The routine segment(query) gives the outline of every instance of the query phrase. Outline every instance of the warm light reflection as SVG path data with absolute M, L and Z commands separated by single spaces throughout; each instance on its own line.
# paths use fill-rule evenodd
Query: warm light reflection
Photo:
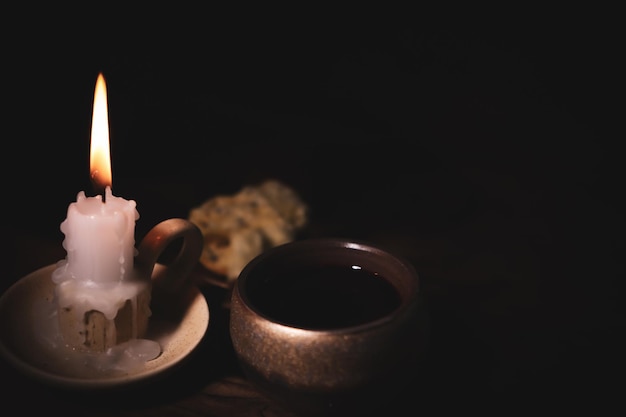
M 95 88 L 91 133 L 90 154 L 90 174 L 92 182 L 97 192 L 102 194 L 106 186 L 112 186 L 112 179 L 110 155 L 109 134 L 106 84 L 102 72 L 98 76 Z

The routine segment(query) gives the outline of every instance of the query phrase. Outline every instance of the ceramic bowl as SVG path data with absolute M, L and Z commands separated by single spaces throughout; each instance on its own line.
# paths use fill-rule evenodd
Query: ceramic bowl
M 231 303 L 230 336 L 242 369 L 250 380 L 265 394 L 287 408 L 303 415 L 353 415 L 367 413 L 385 404 L 416 376 L 428 342 L 428 319 L 420 289 L 418 273 L 409 262 L 375 245 L 351 240 L 317 238 L 291 242 L 268 250 L 254 259 L 243 269 L 234 286 Z

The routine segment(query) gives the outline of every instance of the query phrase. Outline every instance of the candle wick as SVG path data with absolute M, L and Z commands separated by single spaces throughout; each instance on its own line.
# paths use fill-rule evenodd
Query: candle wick
M 92 185 L 96 194 L 100 194 L 102 198 L 102 202 L 105 203 L 106 201 L 106 187 L 102 186 L 102 182 L 98 180 L 99 175 L 99 171 L 94 169 L 91 173 L 91 179 Z

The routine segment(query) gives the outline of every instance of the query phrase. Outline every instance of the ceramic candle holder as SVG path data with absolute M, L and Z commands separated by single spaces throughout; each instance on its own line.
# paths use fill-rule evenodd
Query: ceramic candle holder
M 232 296 L 230 323 L 230 333 L 234 349 L 244 372 L 261 391 L 287 408 L 303 415 L 355 415 L 369 413 L 392 399 L 416 375 L 427 344 L 428 320 L 420 293 L 418 274 L 411 264 L 381 248 L 365 243 L 339 239 L 312 239 L 292 242 L 266 251 L 248 264 L 237 279 Z
M 61 332 L 60 310 L 56 298 L 57 286 L 51 278 L 59 264 L 48 265 L 35 271 L 19 280 L 0 296 L 0 355 L 22 372 L 45 383 L 72 389 L 124 389 L 130 384 L 138 384 L 172 369 L 182 363 L 201 341 L 208 327 L 209 311 L 205 298 L 190 278 L 192 270 L 197 264 L 203 242 L 200 230 L 192 223 L 184 219 L 172 218 L 159 223 L 150 230 L 139 245 L 131 277 L 139 281 L 149 281 L 151 315 L 148 320 L 146 332 L 141 339 L 122 338 L 104 352 L 91 349 L 75 349 Z M 123 314 L 124 320 L 114 319 L 116 331 L 129 328 L 140 321 L 122 308 L 117 315 Z M 92 289 L 100 297 L 94 302 L 100 302 L 117 289 L 114 285 Z M 93 325 L 109 326 L 95 321 Z M 77 299 L 85 299 L 82 292 Z M 69 317 L 66 322 L 73 324 Z

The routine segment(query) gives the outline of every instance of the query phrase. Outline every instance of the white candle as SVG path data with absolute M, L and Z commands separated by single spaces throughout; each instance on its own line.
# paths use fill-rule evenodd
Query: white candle
M 123 280 L 133 269 L 133 261 L 136 254 L 134 235 L 136 221 L 139 217 L 135 201 L 113 196 L 111 189 L 107 185 L 105 201 L 102 201 L 102 196 L 86 197 L 84 191 L 79 192 L 76 202 L 70 204 L 67 213 L 67 218 L 62 222 L 60 227 L 65 236 L 63 246 L 67 253 L 66 259 L 60 262 L 57 269 L 53 275 L 53 279 L 56 283 L 69 278 L 89 282 L 110 282 Z
M 67 212 L 67 218 L 61 223 L 61 230 L 65 235 L 63 246 L 67 253 L 66 259 L 60 262 L 52 277 L 56 284 L 69 278 L 86 282 L 112 282 L 124 280 L 133 268 L 133 259 L 136 254 L 134 235 L 136 221 L 139 217 L 135 201 L 113 196 L 111 189 L 112 177 L 110 160 L 108 118 L 106 86 L 103 75 L 99 74 L 95 89 L 91 138 L 90 161 L 91 178 L 96 188 L 104 191 L 104 196 L 86 197 L 84 191 L 79 192 L 75 203 L 71 203 Z
M 88 198 L 83 190 L 78 193 L 77 200 L 69 205 L 66 218 L 59 227 L 65 236 L 63 246 L 67 253 L 66 258 L 58 262 L 51 278 L 55 285 L 55 297 L 60 332 L 69 347 L 80 350 L 104 351 L 125 341 L 143 337 L 146 331 L 150 312 L 151 286 L 150 277 L 138 275 L 134 267 L 134 259 L 137 254 L 135 246 L 135 224 L 139 216 L 135 201 L 113 196 L 111 187 L 112 179 L 110 161 L 106 87 L 102 73 L 96 83 L 93 114 L 90 159 L 91 178 L 97 190 L 103 194 Z

